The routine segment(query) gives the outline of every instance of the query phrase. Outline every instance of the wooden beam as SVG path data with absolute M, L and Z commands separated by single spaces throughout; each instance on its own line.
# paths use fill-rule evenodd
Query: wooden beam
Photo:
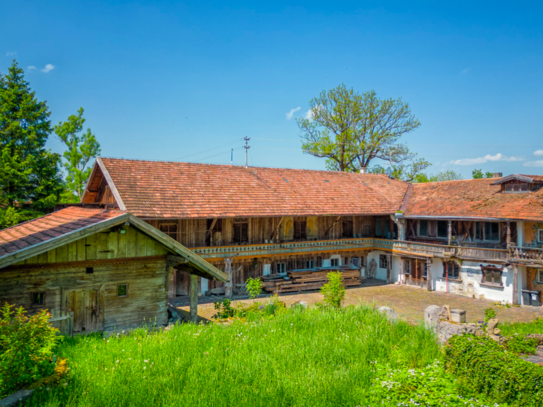
M 190 321 L 197 324 L 198 318 L 198 276 L 194 274 L 190 274 Z
M 391 284 L 391 279 L 392 261 L 392 255 L 390 254 L 385 255 L 387 256 L 387 283 L 390 284 Z
M 511 245 L 511 227 L 510 222 L 507 222 L 506 233 L 506 240 L 507 248 L 509 249 Z
M 427 267 L 427 291 L 432 291 L 432 271 L 431 273 L 432 260 L 428 258 L 426 261 Z
M 513 287 L 513 297 L 512 301 L 513 305 L 519 305 L 518 296 L 518 267 L 517 265 L 513 265 L 513 283 L 512 281 Z
M 219 218 L 214 218 L 210 227 L 209 230 L 207 230 L 205 235 L 205 239 L 207 239 L 207 238 L 212 231 L 218 219 Z
M 277 232 L 284 218 L 285 217 L 281 217 L 279 222 L 275 228 L 270 236 L 269 240 L 273 240 L 273 239 Z
M 118 205 L 120 210 L 126 211 L 126 207 L 108 171 L 101 159 L 100 157 L 97 157 L 95 162 L 99 166 L 106 181 L 109 186 L 114 197 Z
M 450 219 L 448 222 L 448 243 L 449 247 L 451 245 L 452 235 L 452 222 Z
M 329 233 L 334 226 L 342 217 L 343 216 L 338 216 L 337 218 L 332 224 L 326 231 L 324 235 L 326 237 L 327 237 Z

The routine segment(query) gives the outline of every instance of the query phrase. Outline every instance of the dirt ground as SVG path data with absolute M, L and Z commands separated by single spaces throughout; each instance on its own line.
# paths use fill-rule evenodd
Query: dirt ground
M 344 305 L 352 305 L 365 304 L 377 306 L 387 306 L 395 310 L 401 318 L 412 323 L 420 323 L 423 319 L 424 310 L 430 305 L 448 305 L 453 309 L 461 309 L 466 310 L 467 322 L 476 322 L 484 319 L 484 310 L 490 307 L 494 308 L 500 321 L 505 322 L 530 322 L 537 316 L 543 317 L 543 307 L 529 307 L 525 306 L 508 308 L 495 306 L 495 302 L 490 300 L 478 300 L 458 295 L 435 291 L 429 292 L 424 289 L 406 286 L 401 286 L 393 284 L 384 284 L 375 280 L 365 280 L 362 286 L 347 288 Z M 298 294 L 293 293 L 281 295 L 280 297 L 288 306 L 300 300 L 306 301 L 310 306 L 322 300 L 322 295 L 317 291 Z M 198 316 L 204 319 L 210 319 L 215 313 L 213 302 L 222 299 L 219 297 L 199 297 Z M 173 304 L 184 314 L 189 311 L 188 297 L 178 297 Z M 246 297 L 241 299 L 235 299 L 233 303 L 241 302 L 248 303 L 252 301 Z M 268 297 L 263 295 L 256 300 L 265 303 Z

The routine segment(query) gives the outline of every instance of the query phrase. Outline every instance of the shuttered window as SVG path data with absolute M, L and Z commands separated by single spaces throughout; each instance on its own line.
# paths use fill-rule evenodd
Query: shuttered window
M 301 221 L 294 221 L 294 239 L 297 240 L 302 240 L 307 238 L 307 232 L 306 234 L 307 225 L 305 220 L 303 221 L 299 220 Z

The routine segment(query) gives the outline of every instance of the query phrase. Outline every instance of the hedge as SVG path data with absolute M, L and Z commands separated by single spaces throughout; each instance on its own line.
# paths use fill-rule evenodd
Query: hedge
M 448 372 L 457 376 L 460 388 L 468 394 L 483 395 L 496 402 L 505 403 L 516 406 L 541 406 L 543 397 L 543 367 L 524 360 L 513 352 L 508 351 L 502 346 L 488 337 L 476 337 L 472 335 L 451 337 L 448 345 L 445 349 L 445 360 Z

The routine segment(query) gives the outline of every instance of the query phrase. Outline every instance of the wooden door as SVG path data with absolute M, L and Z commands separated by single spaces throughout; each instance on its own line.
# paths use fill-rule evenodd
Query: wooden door
M 91 290 L 71 291 L 68 296 L 69 302 L 68 307 L 73 313 L 73 333 L 93 332 L 98 331 L 103 329 L 103 296 L 100 290 L 96 289 L 89 289 Z

